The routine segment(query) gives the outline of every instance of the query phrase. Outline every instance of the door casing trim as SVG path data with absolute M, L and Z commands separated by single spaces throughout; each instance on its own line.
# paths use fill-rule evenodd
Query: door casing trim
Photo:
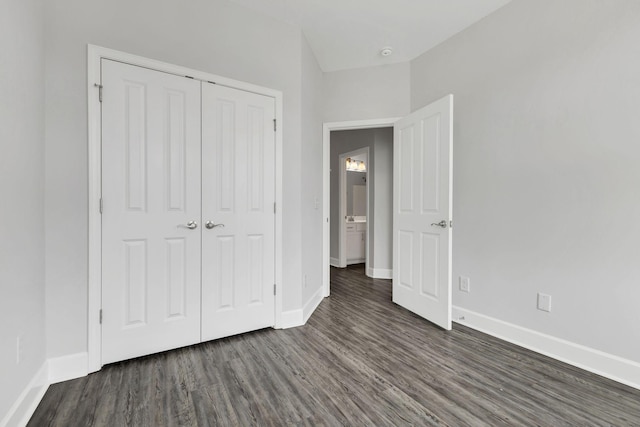
M 275 111 L 277 123 L 275 139 L 275 199 L 276 203 L 275 222 L 275 287 L 276 285 L 274 328 L 280 328 L 282 323 L 282 273 L 283 223 L 282 218 L 283 194 L 282 190 L 283 128 L 283 93 L 279 91 L 196 70 L 94 45 L 88 44 L 87 49 L 88 164 L 88 297 L 87 330 L 88 372 L 95 372 L 101 369 L 101 347 L 102 337 L 100 320 L 101 300 L 101 284 L 102 238 L 100 204 L 102 192 L 101 167 L 101 104 L 99 98 L 99 86 L 101 82 L 101 59 L 108 59 L 172 74 L 191 77 L 198 80 L 214 82 L 218 84 L 271 97 L 275 99 Z

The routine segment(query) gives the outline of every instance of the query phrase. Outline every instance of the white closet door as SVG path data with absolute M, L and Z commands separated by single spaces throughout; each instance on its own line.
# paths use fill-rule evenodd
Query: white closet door
M 102 336 L 102 360 L 104 364 L 192 344 L 200 341 L 200 141 L 200 82 L 194 80 L 103 59 L 102 154 L 104 211 L 102 217 L 102 301 L 103 313 Z M 192 229 L 187 226 L 190 221 L 198 222 L 198 228 Z
M 275 134 L 274 130 L 275 100 L 270 97 L 211 84 L 202 84 L 202 217 L 205 227 L 202 232 L 202 341 L 233 335 L 274 325 L 275 315 L 274 305 L 275 183 Z

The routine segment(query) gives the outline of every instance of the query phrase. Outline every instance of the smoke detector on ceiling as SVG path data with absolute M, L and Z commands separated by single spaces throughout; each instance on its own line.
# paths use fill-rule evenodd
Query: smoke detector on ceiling
M 380 55 L 384 57 L 390 56 L 393 52 L 392 48 L 390 47 L 384 47 L 386 48 L 382 48 L 380 52 Z

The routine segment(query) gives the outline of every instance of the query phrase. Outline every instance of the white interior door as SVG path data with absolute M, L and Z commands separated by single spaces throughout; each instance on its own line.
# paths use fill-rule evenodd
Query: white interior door
M 275 321 L 274 291 L 275 277 L 275 133 L 274 128 L 275 100 L 269 97 L 213 84 L 202 84 L 202 209 L 204 225 L 202 239 L 202 337 L 203 341 L 273 326 Z
M 102 59 L 103 92 L 102 115 L 102 191 L 104 206 L 102 218 L 102 305 L 103 313 L 102 336 L 102 360 L 103 364 L 200 342 L 200 81 Z M 192 229 L 186 225 L 192 220 L 199 227 Z
M 394 126 L 394 212 L 393 235 L 393 301 L 447 330 L 451 329 L 451 234 L 452 208 L 452 145 L 453 95 L 449 95 L 398 121 Z

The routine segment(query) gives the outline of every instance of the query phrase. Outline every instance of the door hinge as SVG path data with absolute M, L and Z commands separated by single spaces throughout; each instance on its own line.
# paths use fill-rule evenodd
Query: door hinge
M 99 311 L 99 323 L 102 324 L 103 316 L 103 312 L 101 308 Z
M 276 212 L 276 203 L 274 201 L 273 209 L 275 215 Z
M 103 200 L 101 197 L 99 200 L 99 211 L 101 215 L 103 212 Z
M 275 283 L 273 287 L 274 297 L 276 294 L 276 284 Z
M 277 129 L 277 120 L 275 119 L 273 119 L 274 131 L 274 133 Z
M 99 98 L 99 102 L 101 102 L 102 104 L 103 98 L 103 85 L 97 83 L 93 85 L 98 88 Z

